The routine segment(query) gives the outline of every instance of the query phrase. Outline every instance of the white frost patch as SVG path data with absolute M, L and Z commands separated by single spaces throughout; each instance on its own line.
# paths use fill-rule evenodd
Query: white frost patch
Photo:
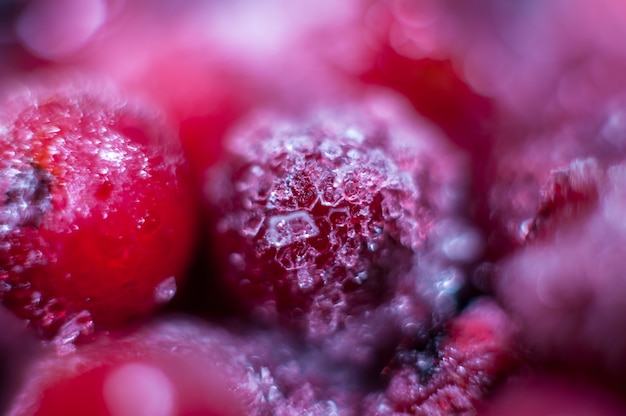
M 308 213 L 303 211 L 298 211 L 289 214 L 276 216 L 269 218 L 269 225 L 266 237 L 269 244 L 279 247 L 284 246 L 319 235 L 319 228 L 315 225 L 314 221 Z

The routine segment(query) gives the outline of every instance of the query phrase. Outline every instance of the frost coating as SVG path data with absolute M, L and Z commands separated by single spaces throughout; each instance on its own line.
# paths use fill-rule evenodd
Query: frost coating
M 154 294 L 155 302 L 159 304 L 164 304 L 170 301 L 175 295 L 177 291 L 177 284 L 175 276 L 170 276 L 155 287 Z
M 279 247 L 292 244 L 298 241 L 302 241 L 315 236 L 319 235 L 319 229 L 309 214 L 303 211 L 298 211 L 287 215 L 277 216 L 269 218 L 269 224 L 267 234 L 267 241 L 272 245 Z
M 311 340 L 321 342 L 343 330 L 366 334 L 359 326 L 370 318 L 366 311 L 381 308 L 376 318 L 385 326 L 383 315 L 401 315 L 406 312 L 383 306 L 400 291 L 410 297 L 415 305 L 424 303 L 423 295 L 427 293 L 433 304 L 440 303 L 438 296 L 454 297 L 450 285 L 435 283 L 446 279 L 443 266 L 433 265 L 425 268 L 422 264 L 431 260 L 419 251 L 428 250 L 429 236 L 440 215 L 448 215 L 451 200 L 458 197 L 451 180 L 458 171 L 455 165 L 444 165 L 446 152 L 422 124 L 416 127 L 399 120 L 393 122 L 374 114 L 367 116 L 340 111 L 292 120 L 265 114 L 240 128 L 228 141 L 230 156 L 209 175 L 206 189 L 215 217 L 215 235 L 218 258 L 224 259 L 225 280 L 239 300 L 261 321 L 279 323 L 300 329 Z M 450 259 L 441 254 L 442 262 L 470 253 L 471 247 L 454 248 L 449 243 Z M 397 320 L 419 322 L 423 316 Z M 407 311 L 422 314 L 428 307 Z M 422 293 L 423 286 L 431 288 Z

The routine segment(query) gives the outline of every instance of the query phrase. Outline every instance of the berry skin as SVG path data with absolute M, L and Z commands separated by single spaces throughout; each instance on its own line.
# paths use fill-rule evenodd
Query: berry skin
M 356 416 L 360 397 L 350 389 L 353 382 L 345 375 L 335 376 L 320 361 L 320 357 L 303 354 L 279 334 L 266 332 L 239 335 L 185 317 L 184 319 L 169 318 L 146 326 L 130 336 L 120 339 L 102 338 L 91 344 L 79 346 L 74 353 L 60 356 L 54 353 L 43 356 L 32 364 L 25 375 L 28 381 L 15 398 L 8 414 L 14 416 L 38 415 L 133 415 L 204 416 L 325 415 Z
M 515 361 L 514 348 L 515 329 L 507 315 L 491 300 L 484 298 L 476 301 L 456 319 L 452 320 L 444 333 L 432 337 L 421 347 L 411 347 L 400 344 L 394 356 L 382 374 L 388 384 L 384 393 L 372 393 L 366 400 L 364 415 L 373 416 L 426 415 L 430 416 L 459 415 L 475 415 L 479 404 L 494 385 L 504 376 L 513 370 Z
M 33 90 L 5 103 L 0 118 L 0 193 L 3 197 L 0 209 L 0 300 L 46 338 L 56 337 L 61 345 L 100 329 L 110 330 L 122 328 L 132 321 L 145 316 L 172 297 L 183 276 L 194 239 L 194 199 L 189 186 L 184 159 L 176 141 L 157 114 L 129 103 L 95 87 L 67 87 L 62 91 Z
M 461 198 L 457 188 L 459 164 L 454 164 L 452 153 L 420 118 L 410 122 L 388 107 L 405 109 L 388 98 L 363 100 L 360 115 L 345 105 L 338 110 L 301 115 L 282 116 L 263 114 L 243 126 L 230 137 L 229 155 L 224 163 L 212 171 L 207 182 L 207 196 L 214 221 L 214 249 L 221 260 L 224 281 L 236 298 L 259 321 L 294 328 L 308 339 L 318 343 L 345 330 L 356 332 L 344 339 L 369 338 L 369 342 L 384 342 L 379 331 L 399 325 L 416 329 L 428 320 L 434 304 L 439 303 L 437 314 L 451 306 L 452 294 L 463 281 L 459 273 L 441 273 L 450 261 L 432 247 L 428 236 L 444 228 L 437 227 Z M 451 285 L 435 284 L 454 275 Z
M 34 361 L 25 374 L 27 381 L 13 402 L 9 414 L 46 416 L 62 414 L 71 415 L 108 415 L 237 416 L 242 414 L 240 403 L 252 399 L 243 393 L 236 397 L 230 388 L 234 386 L 233 381 L 245 382 L 245 368 L 242 361 L 242 354 L 235 350 L 234 338 L 224 331 L 207 329 L 202 325 L 180 320 L 148 326 L 126 338 L 116 339 L 101 337 L 95 342 L 79 346 L 72 354 L 58 355 L 52 351 Z

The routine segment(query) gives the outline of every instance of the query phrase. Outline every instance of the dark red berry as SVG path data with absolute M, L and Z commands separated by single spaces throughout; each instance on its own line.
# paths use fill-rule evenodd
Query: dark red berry
M 63 90 L 45 91 L 35 89 L 4 103 L 0 119 L 0 290 L 2 303 L 39 330 L 44 337 L 55 337 L 63 344 L 97 329 L 116 329 L 146 315 L 170 299 L 181 282 L 192 248 L 194 229 L 194 200 L 179 144 L 156 112 L 132 104 L 102 89 L 67 87 Z
M 419 346 L 399 345 L 394 357 L 381 374 L 388 384 L 384 392 L 371 394 L 366 400 L 365 414 L 373 416 L 410 415 L 439 416 L 452 415 L 474 415 L 478 406 L 498 381 L 512 370 L 515 359 L 513 350 L 515 346 L 515 329 L 509 317 L 491 300 L 483 299 L 475 302 L 457 318 L 452 320 L 447 330 L 439 335 L 432 336 Z
M 353 339 L 364 337 L 381 342 L 375 334 L 377 326 L 417 328 L 427 321 L 433 307 L 439 313 L 450 308 L 454 293 L 463 282 L 462 273 L 449 265 L 454 261 L 470 261 L 481 239 L 469 228 L 445 219 L 454 214 L 462 195 L 459 188 L 460 161 L 420 119 L 403 118 L 391 100 L 364 100 L 358 109 L 341 106 L 335 111 L 325 111 L 304 116 L 281 116 L 264 114 L 242 126 L 230 137 L 228 158 L 210 177 L 206 190 L 214 218 L 214 248 L 222 264 L 223 278 L 233 294 L 260 322 L 285 324 L 319 343 L 342 331 L 354 332 Z

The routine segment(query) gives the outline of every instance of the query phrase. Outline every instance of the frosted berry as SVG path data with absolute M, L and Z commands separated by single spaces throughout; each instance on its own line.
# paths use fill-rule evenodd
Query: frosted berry
M 26 372 L 28 381 L 12 404 L 9 415 L 126 415 L 217 416 L 270 415 L 285 416 L 307 414 L 318 416 L 334 414 L 345 416 L 357 416 L 356 410 L 360 402 L 357 395 L 350 391 L 349 379 L 341 377 L 342 385 L 333 385 L 333 376 L 318 358 L 303 355 L 278 334 L 266 333 L 239 335 L 186 318 L 182 319 L 169 319 L 150 325 L 123 339 L 100 339 L 94 343 L 80 346 L 75 353 L 61 356 L 51 354 L 38 359 Z
M 507 315 L 492 300 L 480 299 L 473 304 L 458 317 L 451 322 L 447 330 L 413 346 L 400 344 L 394 357 L 383 371 L 382 376 L 387 382 L 386 390 L 382 393 L 373 393 L 366 399 L 365 414 L 373 416 L 418 415 L 438 416 L 451 415 L 475 415 L 477 406 L 500 379 L 511 371 L 515 362 L 515 329 Z
M 437 228 L 441 219 L 452 212 L 455 204 L 462 199 L 456 188 L 460 163 L 455 166 L 450 150 L 439 142 L 439 137 L 419 118 L 409 122 L 388 109 L 391 102 L 364 101 L 358 109 L 338 105 L 338 111 L 326 111 L 300 116 L 284 116 L 263 114 L 243 125 L 230 137 L 229 154 L 224 163 L 208 176 L 206 191 L 214 219 L 214 248 L 221 263 L 224 280 L 234 295 L 256 320 L 267 323 L 280 323 L 296 329 L 310 340 L 320 341 L 347 328 L 377 341 L 376 330 L 359 327 L 364 320 L 372 324 L 382 315 L 381 326 L 394 327 L 388 323 L 407 318 L 401 325 L 418 327 L 428 317 L 437 296 L 451 294 L 463 283 L 460 273 L 439 273 L 448 265 L 443 254 L 427 256 L 431 251 L 429 235 L 446 227 Z M 440 282 L 450 279 L 448 287 Z
M 100 329 L 118 329 L 149 313 L 172 298 L 183 276 L 193 243 L 194 201 L 185 171 L 185 162 L 176 139 L 156 113 L 115 97 L 101 89 L 67 87 L 62 91 L 32 90 L 5 103 L 0 117 L 0 284 L 0 301 L 47 338 L 55 337 L 62 345 Z
M 532 227 L 524 247 L 499 263 L 496 285 L 498 296 L 522 324 L 526 343 L 532 347 L 536 356 L 553 364 L 565 365 L 567 369 L 586 372 L 618 374 L 626 367 L 623 352 L 626 348 L 626 337 L 614 330 L 626 324 L 622 299 L 626 292 L 626 286 L 622 278 L 622 267 L 626 237 L 623 216 L 626 199 L 625 188 L 626 166 L 622 163 L 606 167 L 591 159 L 583 161 L 576 161 L 568 168 L 555 172 L 562 190 L 560 198 L 555 192 L 545 192 L 537 214 L 531 223 Z M 548 185 L 547 190 L 554 190 L 556 185 Z

